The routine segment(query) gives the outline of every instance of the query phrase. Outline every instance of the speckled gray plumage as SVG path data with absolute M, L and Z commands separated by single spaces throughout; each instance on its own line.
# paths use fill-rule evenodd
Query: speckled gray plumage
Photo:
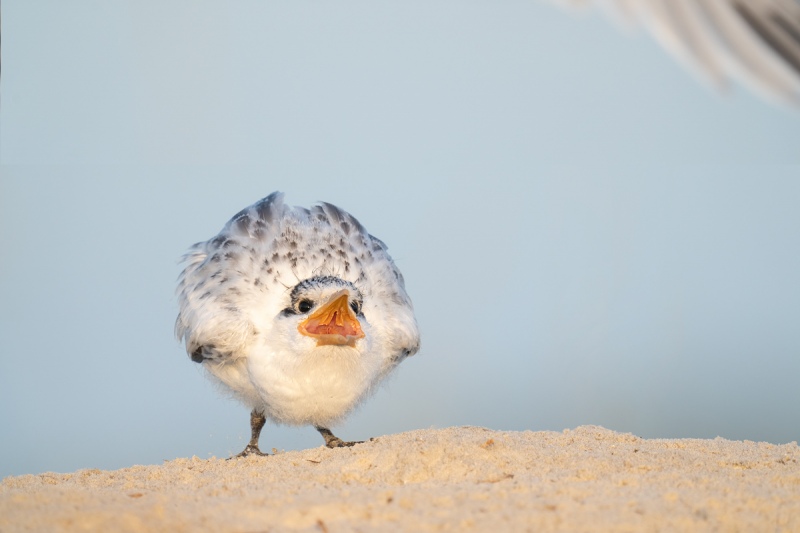
M 324 203 L 307 208 L 286 206 L 282 194 L 276 192 L 235 214 L 215 238 L 193 245 L 184 258 L 185 266 L 178 283 L 179 314 L 174 328 L 192 360 L 200 363 L 242 401 L 276 422 L 295 424 L 309 423 L 324 428 L 348 413 L 362 399 L 404 358 L 419 349 L 419 334 L 402 275 L 390 257 L 384 242 L 370 235 L 357 219 L 332 204 Z M 359 341 L 351 351 L 342 347 L 317 347 L 297 332 L 296 325 L 304 313 L 297 308 L 299 298 L 318 306 L 335 290 L 344 289 L 363 326 L 366 338 Z

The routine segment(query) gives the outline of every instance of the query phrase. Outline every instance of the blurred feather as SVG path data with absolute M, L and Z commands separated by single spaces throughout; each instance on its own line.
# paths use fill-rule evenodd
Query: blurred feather
M 625 26 L 644 26 L 658 42 L 680 61 L 703 79 L 718 89 L 726 89 L 732 81 L 740 82 L 766 99 L 794 106 L 800 105 L 800 0 L 552 0 L 561 5 L 572 8 L 586 8 L 598 4 L 613 18 Z

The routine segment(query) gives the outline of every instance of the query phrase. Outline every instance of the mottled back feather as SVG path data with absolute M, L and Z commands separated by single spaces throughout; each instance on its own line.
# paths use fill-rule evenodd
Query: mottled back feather
M 185 267 L 179 278 L 178 294 L 180 309 L 175 328 L 177 337 L 185 342 L 187 352 L 194 361 L 224 363 L 244 356 L 257 332 L 253 324 L 254 313 L 277 313 L 289 298 L 293 287 L 305 279 L 317 276 L 336 276 L 357 286 L 367 300 L 386 303 L 387 309 L 374 309 L 373 313 L 382 314 L 381 319 L 392 320 L 393 307 L 411 309 L 411 303 L 405 291 L 403 277 L 388 254 L 386 244 L 368 233 L 355 217 L 329 203 L 322 203 L 309 209 L 284 206 L 282 193 L 276 192 L 235 214 L 215 238 L 194 245 L 184 257 Z M 398 338 L 388 367 L 418 350 L 418 337 L 405 335 L 409 338 Z

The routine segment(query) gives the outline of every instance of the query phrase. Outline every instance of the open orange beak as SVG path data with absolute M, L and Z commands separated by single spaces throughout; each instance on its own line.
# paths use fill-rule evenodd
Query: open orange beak
M 364 337 L 365 335 L 356 316 L 349 306 L 349 294 L 347 290 L 341 290 L 335 294 L 323 305 L 298 326 L 298 330 L 301 334 L 317 339 L 317 346 L 328 345 L 341 345 L 354 346 L 356 340 Z

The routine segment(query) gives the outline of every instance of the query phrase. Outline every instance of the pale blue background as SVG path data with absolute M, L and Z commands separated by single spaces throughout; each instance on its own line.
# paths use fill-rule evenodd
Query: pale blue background
M 212 237 L 233 213 L 274 190 L 283 190 L 292 205 L 328 200 L 350 211 L 390 246 L 416 305 L 424 345 L 377 395 L 336 431 L 342 438 L 359 439 L 417 428 L 470 424 L 499 429 L 557 430 L 591 423 L 648 437 L 716 437 L 787 442 L 800 438 L 800 113 L 773 107 L 736 88 L 724 98 L 696 82 L 644 35 L 623 35 L 599 15 L 575 18 L 536 0 L 258 2 L 6 0 L 3 4 L 2 85 L 0 99 L 0 475 L 149 464 L 181 456 L 226 456 L 241 450 L 249 436 L 248 411 L 216 390 L 173 338 L 177 259 L 191 243 Z M 265 427 L 262 448 L 298 449 L 322 445 L 314 429 Z

